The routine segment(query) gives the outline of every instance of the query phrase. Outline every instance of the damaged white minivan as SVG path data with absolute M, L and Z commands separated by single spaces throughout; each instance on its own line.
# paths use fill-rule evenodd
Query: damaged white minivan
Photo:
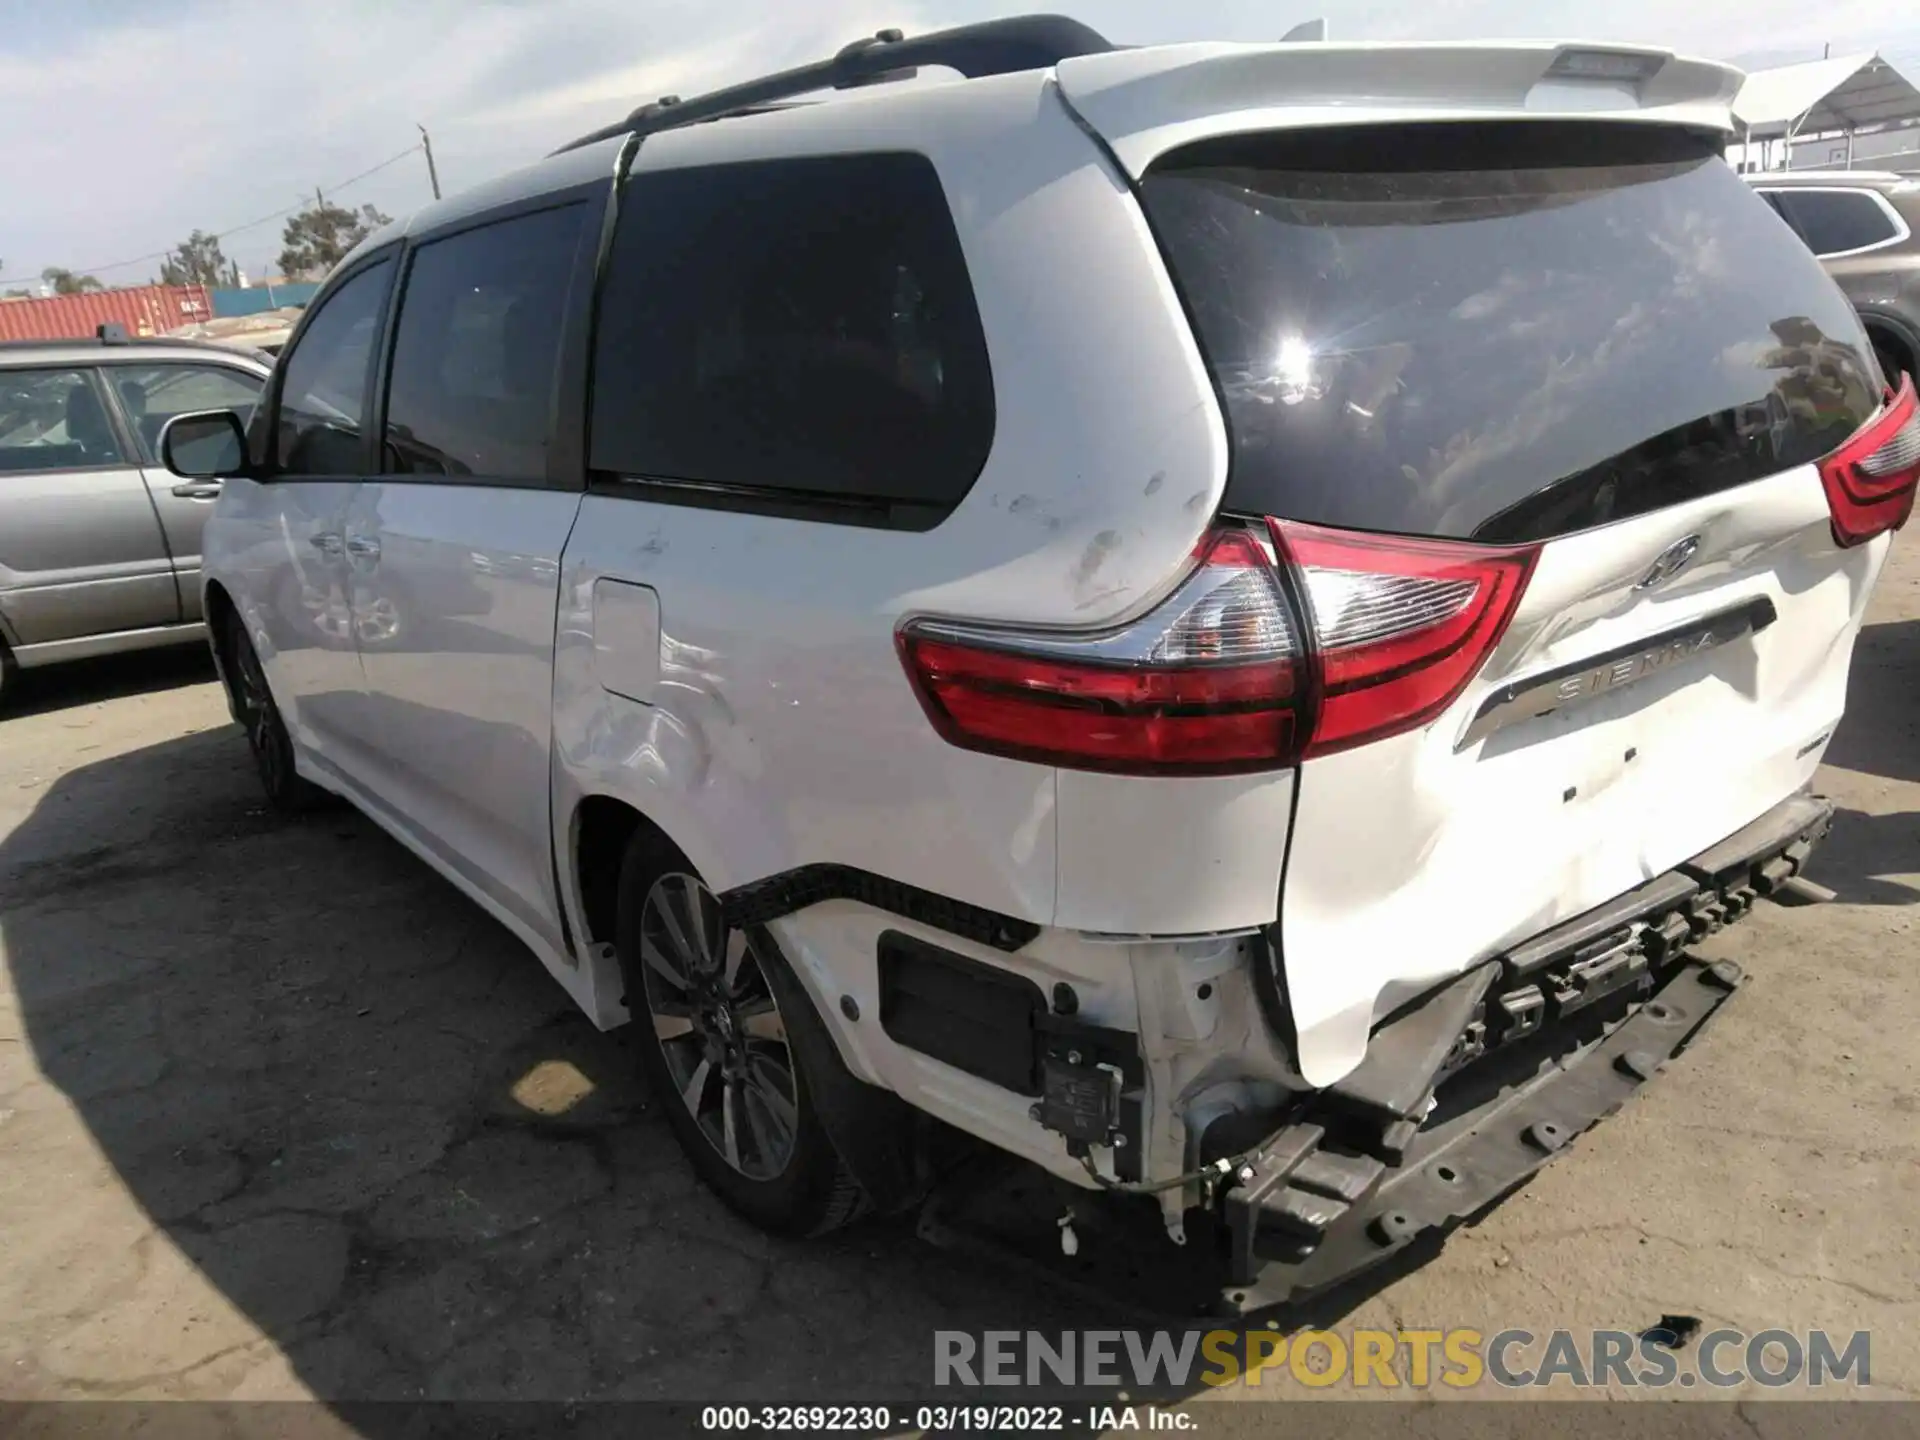
M 660 100 L 532 167 L 371 236 L 310 305 L 247 432 L 223 413 L 176 419 L 165 449 L 177 473 L 224 483 L 205 541 L 205 601 L 225 685 L 276 804 L 345 796 L 514 931 L 600 1026 L 642 1026 L 635 1048 L 693 1166 L 740 1213 L 789 1234 L 927 1202 L 928 1228 L 1024 1244 L 969 1180 L 991 1147 L 1042 1197 L 1044 1250 L 1084 1277 L 1130 1273 L 1147 1237 L 1219 1308 L 1243 1311 L 1321 1288 L 1488 1204 L 1631 1094 L 1687 1043 L 1742 977 L 1687 948 L 1798 877 L 1832 810 L 1807 789 L 1842 712 L 1855 633 L 1920 469 L 1913 389 L 1889 390 L 1851 308 L 1803 245 L 1722 160 L 1738 72 L 1649 50 L 1541 44 L 1112 46 L 1077 22 L 1045 17 L 856 42 L 831 60 L 704 97 Z

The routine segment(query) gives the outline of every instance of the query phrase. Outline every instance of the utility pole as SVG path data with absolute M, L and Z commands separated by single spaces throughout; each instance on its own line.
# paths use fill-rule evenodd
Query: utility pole
M 433 198 L 437 201 L 442 198 L 429 135 L 425 126 L 416 124 L 422 137 L 422 146 L 425 156 Z

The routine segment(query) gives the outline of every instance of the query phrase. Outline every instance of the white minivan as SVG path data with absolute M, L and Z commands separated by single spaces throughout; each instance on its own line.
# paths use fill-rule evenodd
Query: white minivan
M 343 795 L 514 931 L 601 1027 L 638 1020 L 643 1062 L 693 1166 L 738 1211 L 790 1234 L 921 1201 L 956 1131 L 1043 1171 L 1083 1273 L 1124 1269 L 1141 1223 L 1230 1311 L 1316 1289 L 1490 1203 L 1681 1050 L 1741 977 L 1687 947 L 1796 879 L 1833 812 L 1807 789 L 1842 713 L 1854 637 L 1920 468 L 1913 390 L 1889 393 L 1853 312 L 1810 254 L 1721 159 L 1738 72 L 1656 51 L 1543 44 L 1112 46 L 1075 22 L 1035 18 L 857 42 L 829 61 L 701 98 L 658 101 L 538 164 L 371 236 L 311 303 L 247 432 L 219 413 L 175 421 L 166 452 L 181 475 L 227 477 L 206 541 L 206 602 L 229 695 L 277 804 Z M 946 82 L 884 83 L 944 66 Z

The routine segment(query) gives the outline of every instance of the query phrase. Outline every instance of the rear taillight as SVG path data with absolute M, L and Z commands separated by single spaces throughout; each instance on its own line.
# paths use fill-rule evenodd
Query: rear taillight
M 1920 473 L 1920 411 L 1910 374 L 1902 376 L 1900 387 L 1880 414 L 1818 466 L 1829 504 L 1834 538 L 1842 548 L 1858 545 L 1888 531 L 1900 528 L 1911 514 Z
M 1264 548 L 1247 529 L 1220 528 L 1203 543 L 1196 567 L 1164 602 L 1142 620 L 1102 633 L 1065 634 L 917 620 L 900 630 L 899 649 L 927 714 L 942 735 L 958 746 L 1065 767 L 1140 774 L 1225 773 L 1272 768 L 1415 729 L 1439 715 L 1455 700 L 1500 640 L 1531 572 L 1535 549 L 1367 536 L 1274 520 L 1271 532 L 1307 614 L 1299 616 Z
M 1446 710 L 1480 669 L 1504 633 L 1532 571 L 1537 552 L 1532 546 L 1506 547 L 1358 534 L 1277 520 L 1270 522 L 1277 547 L 1298 578 L 1310 616 L 1311 650 L 1318 712 L 1305 755 L 1332 753 L 1420 727 Z
M 949 741 L 963 747 L 1072 768 L 1142 773 L 1226 773 L 1284 765 L 1297 753 L 1300 645 L 1288 606 L 1262 548 L 1247 531 L 1224 529 L 1206 541 L 1196 568 L 1169 598 L 1144 619 L 1119 629 L 1089 634 L 1052 634 L 923 621 L 909 624 L 898 635 L 902 657 L 930 720 Z

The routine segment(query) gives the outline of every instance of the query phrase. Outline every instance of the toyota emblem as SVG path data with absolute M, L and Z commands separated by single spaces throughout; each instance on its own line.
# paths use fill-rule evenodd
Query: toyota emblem
M 1635 588 L 1644 590 L 1672 579 L 1687 567 L 1697 555 L 1701 544 L 1701 535 L 1693 534 L 1685 537 L 1671 545 L 1658 556 Z

